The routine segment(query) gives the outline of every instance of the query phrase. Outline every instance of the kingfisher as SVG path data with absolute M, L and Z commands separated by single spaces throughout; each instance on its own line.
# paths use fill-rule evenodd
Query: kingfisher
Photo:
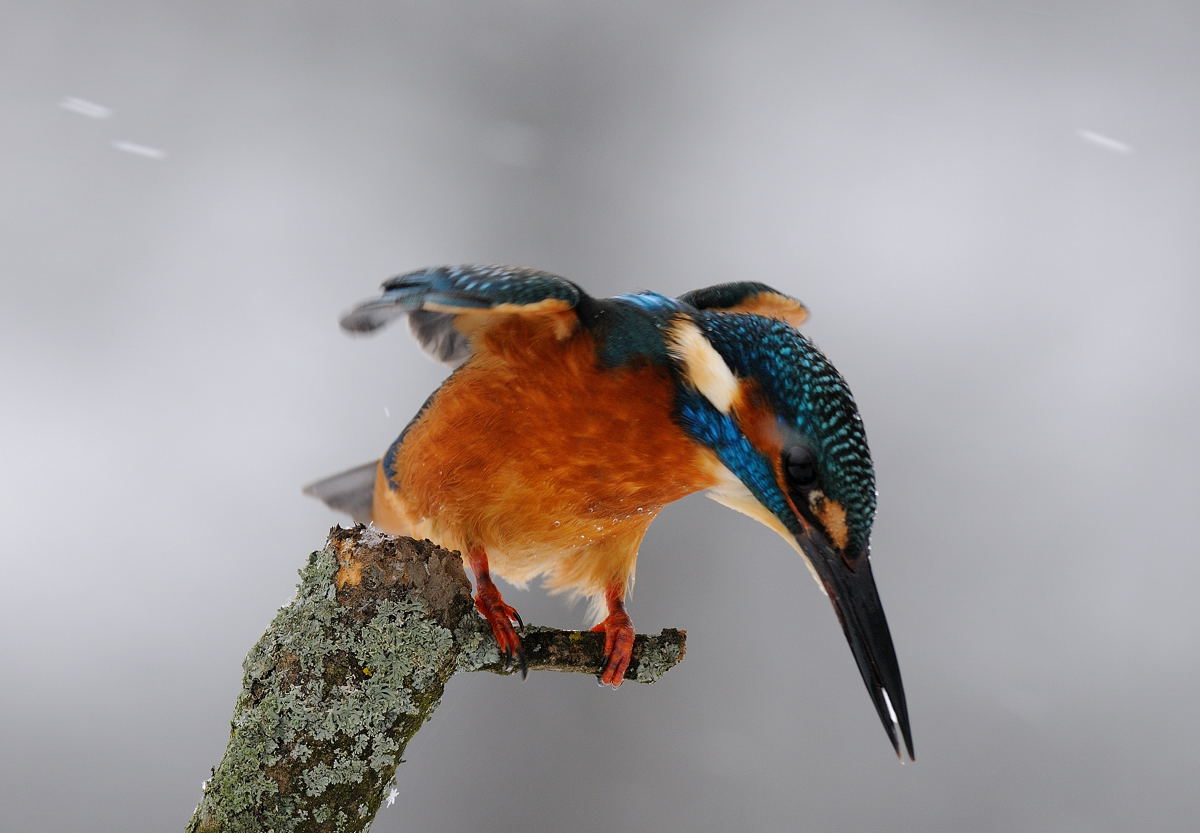
M 913 759 L 911 731 L 899 666 L 869 560 L 870 535 L 877 504 L 874 471 L 861 418 L 848 385 L 824 355 L 797 329 L 808 316 L 803 303 L 760 282 L 727 282 L 671 298 L 650 290 L 598 299 L 563 277 L 530 268 L 464 265 L 432 267 L 384 281 L 381 296 L 356 305 L 339 323 L 349 333 L 369 333 L 403 317 L 425 351 L 455 368 L 378 460 L 307 486 L 306 493 L 388 533 L 426 539 L 462 554 L 475 579 L 474 603 L 489 625 L 505 661 L 525 671 L 518 612 L 504 600 L 493 575 L 520 586 L 538 577 L 551 592 L 589 598 L 605 643 L 599 683 L 618 687 L 630 661 L 635 632 L 625 605 L 643 536 L 664 506 L 698 491 L 767 525 L 798 551 L 835 610 L 873 704 L 898 757 Z

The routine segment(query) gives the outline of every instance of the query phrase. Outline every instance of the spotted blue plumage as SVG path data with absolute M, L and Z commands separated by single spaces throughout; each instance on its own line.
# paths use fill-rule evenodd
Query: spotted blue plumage
M 599 335 L 601 358 L 611 365 L 628 362 L 633 357 L 665 357 L 661 330 L 681 313 L 693 319 L 736 376 L 756 381 L 781 419 L 817 449 L 823 490 L 846 508 L 851 550 L 866 552 L 876 507 L 874 471 L 857 407 L 845 381 L 821 352 L 788 323 L 752 314 L 727 314 L 719 311 L 760 293 L 782 294 L 762 283 L 739 282 L 695 290 L 675 300 L 650 291 L 623 295 L 598 304 L 609 306 L 613 325 Z M 713 449 L 724 465 L 737 474 L 758 501 L 789 526 L 799 525 L 777 483 L 773 466 L 740 431 L 733 419 L 685 384 L 678 390 L 676 419 L 694 439 Z
M 692 317 L 736 376 L 755 380 L 780 418 L 815 446 L 824 492 L 845 506 L 852 550 L 866 552 L 876 508 L 876 495 L 874 471 L 863 426 L 855 402 L 847 384 L 830 362 L 808 339 L 786 323 L 754 315 L 700 312 Z
M 454 307 L 486 309 L 503 304 L 526 305 L 557 298 L 572 307 L 580 299 L 581 291 L 576 285 L 561 277 L 535 269 L 502 266 L 444 266 L 403 274 L 383 283 L 384 297 L 394 301 L 402 298 L 422 303 L 443 303 Z
M 362 333 L 371 332 L 406 314 L 410 327 L 424 349 L 440 361 L 456 366 L 467 359 L 471 351 L 469 340 L 453 326 L 455 317 L 460 313 L 483 312 L 500 307 L 531 307 L 552 300 L 561 302 L 562 308 L 571 309 L 588 297 L 577 285 L 559 276 L 538 270 L 518 267 L 465 265 L 435 267 L 399 275 L 383 283 L 383 295 L 359 305 L 341 318 L 341 326 L 349 332 Z

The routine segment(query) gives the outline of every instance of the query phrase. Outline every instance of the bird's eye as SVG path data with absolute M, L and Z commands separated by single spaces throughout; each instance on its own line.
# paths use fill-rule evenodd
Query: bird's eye
M 794 489 L 806 489 L 815 485 L 817 478 L 817 460 L 814 452 L 806 446 L 797 445 L 785 449 L 783 453 L 783 463 L 789 485 Z

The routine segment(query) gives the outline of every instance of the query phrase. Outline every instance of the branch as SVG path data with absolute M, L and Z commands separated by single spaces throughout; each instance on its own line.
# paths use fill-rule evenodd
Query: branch
M 408 538 L 395 538 L 360 525 L 348 530 L 334 527 L 325 548 L 311 555 L 294 599 L 283 608 L 244 661 L 243 687 L 236 703 L 228 746 L 187 828 L 188 833 L 306 833 L 365 830 L 375 816 L 407 744 L 439 704 L 447 680 L 458 671 L 506 672 L 487 623 L 476 614 L 460 554 Z M 530 627 L 523 634 L 528 669 L 595 674 L 601 663 L 603 634 Z M 637 635 L 626 679 L 650 684 L 684 658 L 686 632 L 670 629 L 656 636 Z

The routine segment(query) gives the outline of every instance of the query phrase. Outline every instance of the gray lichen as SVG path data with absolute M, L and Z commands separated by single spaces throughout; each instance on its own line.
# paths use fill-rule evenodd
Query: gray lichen
M 671 668 L 678 664 L 682 659 L 685 650 L 682 641 L 662 639 L 657 642 L 647 640 L 645 649 L 640 654 L 636 672 L 632 677 L 634 681 L 648 684 L 656 682 Z
M 343 532 L 341 549 L 335 543 L 311 555 L 292 603 L 284 606 L 244 662 L 243 690 L 233 716 L 231 738 L 226 755 L 208 787 L 189 830 L 255 831 L 360 830 L 379 802 L 382 786 L 391 781 L 407 740 L 438 700 L 459 654 L 452 631 L 438 623 L 419 593 L 397 581 L 394 592 L 365 606 L 349 607 L 340 597 L 336 580 L 349 547 L 365 547 L 362 537 L 347 543 Z M 339 819 L 328 810 L 332 806 L 367 807 L 369 812 Z M 331 789 L 356 798 L 357 802 L 329 801 Z
M 499 649 L 495 640 L 479 621 L 468 619 L 456 630 L 454 635 L 459 648 L 456 671 L 476 671 L 492 665 L 499 664 L 501 659 Z
M 311 553 L 293 600 L 282 608 L 244 661 L 243 687 L 232 718 L 229 744 L 187 829 L 191 833 L 316 833 L 347 833 L 367 829 L 392 783 L 407 742 L 439 705 L 446 681 L 458 670 L 503 670 L 498 649 L 486 624 L 475 612 L 459 555 L 360 526 L 350 530 L 334 529 L 324 550 Z M 530 668 L 587 671 L 598 667 L 603 635 L 530 627 L 526 633 Z M 651 683 L 682 658 L 685 634 L 666 630 L 658 637 L 637 636 L 628 679 Z

